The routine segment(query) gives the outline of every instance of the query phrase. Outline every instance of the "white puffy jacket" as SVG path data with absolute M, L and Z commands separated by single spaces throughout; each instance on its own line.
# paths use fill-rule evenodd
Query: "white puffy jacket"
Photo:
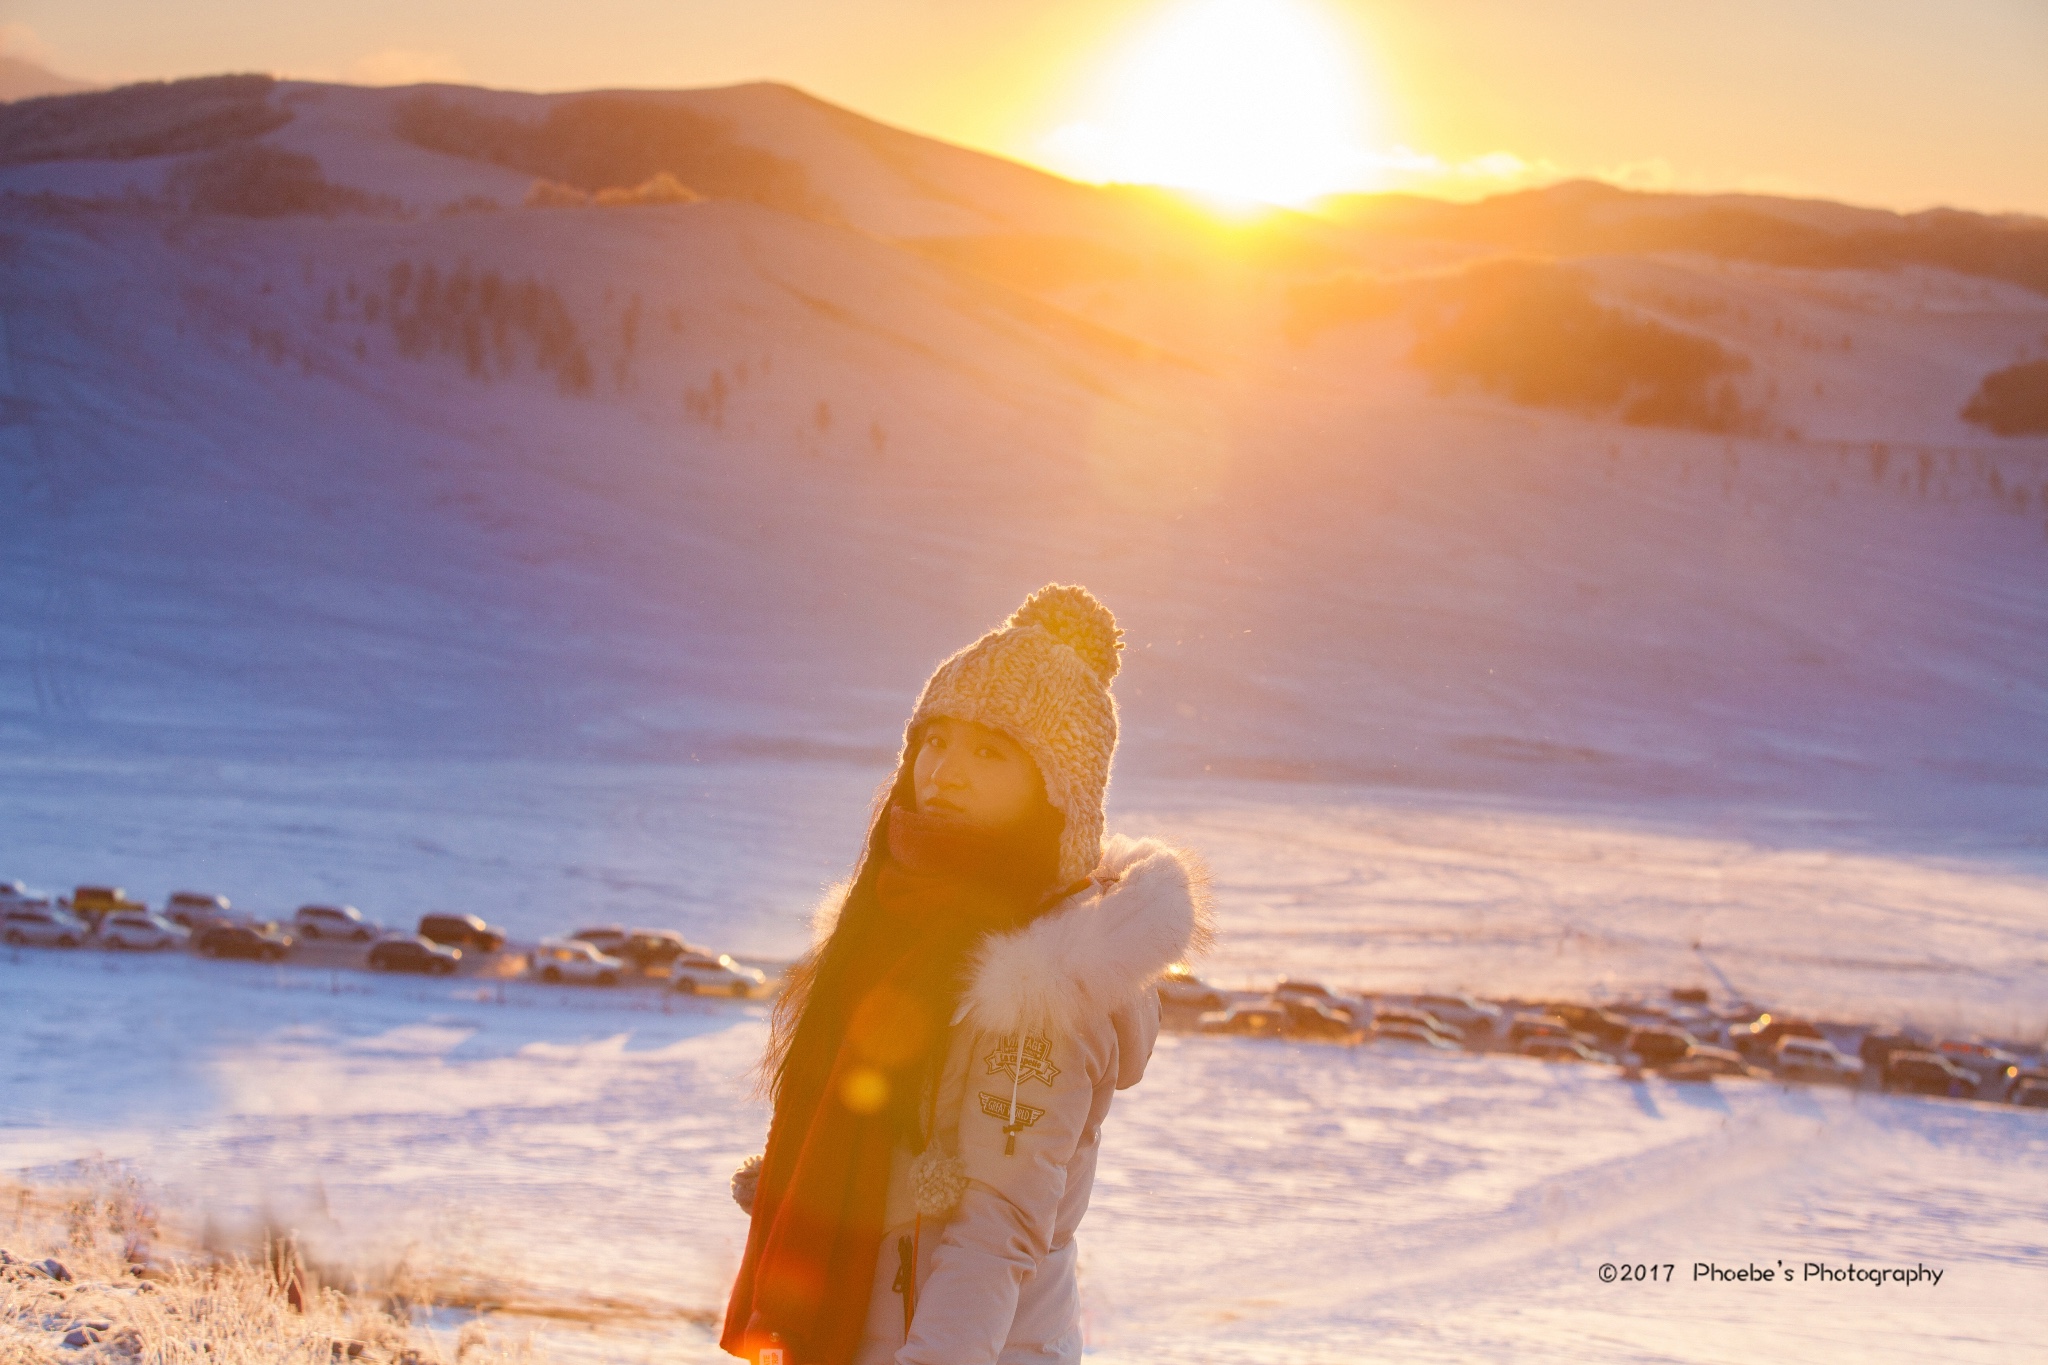
M 974 962 L 935 1097 L 932 1140 L 964 1168 L 966 1183 L 955 1210 L 943 1220 L 916 1217 L 909 1152 L 900 1152 L 893 1166 L 885 1235 L 857 1365 L 1016 1365 L 1080 1361 L 1082 1346 L 1074 1237 L 1091 1195 L 1103 1123 L 1115 1092 L 1138 1083 L 1159 1030 L 1158 1000 L 1150 985 L 1165 967 L 1205 944 L 1208 932 L 1204 871 L 1195 856 L 1156 841 L 1111 837 L 1089 886 L 1020 931 L 987 939 Z M 903 1268 L 915 1258 L 915 1315 L 906 1330 Z

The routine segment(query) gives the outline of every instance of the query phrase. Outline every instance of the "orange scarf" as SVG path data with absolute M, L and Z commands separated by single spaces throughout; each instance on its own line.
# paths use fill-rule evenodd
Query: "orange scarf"
M 883 1232 L 891 1159 L 899 1141 L 914 1133 L 918 1099 L 940 1057 L 968 956 L 982 936 L 1027 924 L 1047 903 L 1044 893 L 1056 869 L 1057 838 L 1047 839 L 1042 824 L 997 835 L 893 806 L 889 812 L 888 857 L 876 870 L 869 913 L 850 894 L 834 936 L 851 935 L 837 978 L 851 989 L 814 989 L 784 1071 L 757 1188 L 747 1249 L 731 1296 L 721 1346 L 753 1360 L 772 1335 L 780 1338 L 793 1365 L 847 1365 L 860 1346 Z

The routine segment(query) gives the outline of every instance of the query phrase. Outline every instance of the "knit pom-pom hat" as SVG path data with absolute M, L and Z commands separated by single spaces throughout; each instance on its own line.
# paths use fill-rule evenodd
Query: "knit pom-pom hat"
M 942 662 L 926 684 L 906 728 L 904 763 L 920 724 L 941 715 L 990 726 L 1006 733 L 1030 755 L 1042 775 L 1048 801 L 1065 816 L 1059 851 L 1058 885 L 1065 886 L 1091 875 L 1100 860 L 1104 799 L 1118 732 L 1117 710 L 1108 685 L 1120 668 L 1121 634 L 1110 611 L 1083 587 L 1049 584 L 1030 595 L 1005 623 Z

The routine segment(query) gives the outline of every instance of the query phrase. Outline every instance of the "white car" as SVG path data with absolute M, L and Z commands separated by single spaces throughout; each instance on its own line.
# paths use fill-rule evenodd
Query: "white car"
M 33 944 L 39 946 L 78 947 L 89 937 L 90 929 L 84 922 L 46 899 L 19 900 L 0 908 L 0 941 L 15 947 Z
M 1445 1024 L 1452 1025 L 1468 1038 L 1476 1034 L 1491 1035 L 1503 1026 L 1504 1014 L 1501 1008 L 1463 993 L 1429 994 L 1410 997 L 1412 1005 Z
M 365 921 L 356 907 L 344 905 L 303 905 L 294 913 L 293 926 L 303 940 L 316 940 L 325 938 L 367 941 L 379 935 L 378 927 Z
M 102 945 L 113 948 L 155 951 L 185 946 L 190 940 L 190 930 L 152 913 L 127 911 L 108 916 L 100 924 L 97 939 Z
M 188 930 L 232 917 L 231 902 L 223 895 L 189 891 L 176 891 L 167 895 L 161 914 L 163 918 Z
M 1377 1023 L 1366 1034 L 1366 1042 L 1423 1047 L 1435 1051 L 1456 1052 L 1460 1050 L 1455 1044 L 1421 1023 L 1399 1020 L 1391 1020 L 1383 1023 Z
M 542 940 L 530 956 L 529 976 L 551 983 L 569 982 L 607 986 L 617 985 L 626 968 L 620 959 L 603 954 L 587 942 L 571 939 L 550 938 Z
M 679 955 L 670 969 L 669 978 L 672 988 L 682 993 L 728 995 L 738 998 L 746 998 L 766 989 L 767 978 L 764 972 L 738 964 L 728 955 L 713 956 L 692 951 Z
M 47 901 L 51 899 L 46 893 L 32 890 L 19 880 L 0 881 L 0 910 L 16 904 Z
M 1845 1057 L 1828 1041 L 1811 1037 L 1787 1036 L 1779 1040 L 1775 1053 L 1775 1062 L 1779 1074 L 1789 1078 L 1826 1082 L 1857 1083 L 1863 1075 L 1863 1063 L 1858 1059 Z

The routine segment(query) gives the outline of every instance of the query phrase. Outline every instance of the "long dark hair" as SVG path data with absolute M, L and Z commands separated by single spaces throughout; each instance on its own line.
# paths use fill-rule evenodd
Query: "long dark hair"
M 915 808 L 915 760 L 926 726 L 920 723 L 909 730 L 897 772 L 876 790 L 862 852 L 839 900 L 833 932 L 788 968 L 770 1016 L 770 1039 L 757 1074 L 759 1088 L 772 1103 L 777 1103 L 799 1057 L 828 1057 L 868 982 L 854 980 L 850 965 L 859 958 L 879 919 L 876 880 L 889 855 L 890 810 L 894 807 Z M 1049 855 L 1056 850 L 1065 818 L 1047 802 L 1034 816 L 1029 834 L 1034 847 L 1042 839 Z M 944 1047 L 944 1029 L 939 1029 L 925 1061 L 927 1068 L 937 1063 Z

